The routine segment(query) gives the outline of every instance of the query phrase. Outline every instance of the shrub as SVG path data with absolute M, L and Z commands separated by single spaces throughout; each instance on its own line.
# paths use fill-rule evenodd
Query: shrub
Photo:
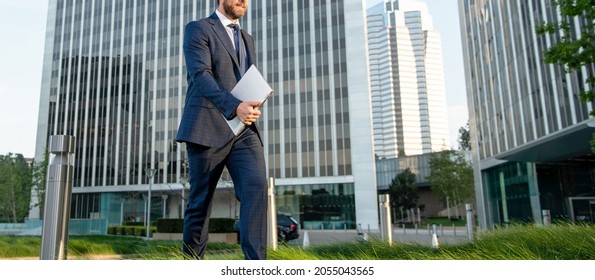
M 233 227 L 235 220 L 230 218 L 211 218 L 209 224 L 209 232 L 212 233 L 229 233 L 234 232 Z
M 183 233 L 183 219 L 159 219 L 156 223 L 156 232 L 163 233 Z M 209 221 L 209 233 L 229 233 L 233 232 L 233 225 L 236 220 L 229 218 L 211 218 Z
M 118 234 L 117 233 L 117 226 L 108 226 L 107 233 L 107 234 L 112 235 Z
M 116 230 L 116 234 L 119 235 L 124 235 L 126 234 L 125 229 L 125 227 L 123 226 L 118 226 Z
M 183 231 L 183 219 L 158 219 L 156 222 L 156 232 L 163 233 L 182 233 Z
M 137 236 L 146 236 L 146 231 L 145 227 L 139 227 L 137 226 L 133 228 L 134 230 L 134 235 Z
M 144 224 L 144 222 L 136 222 L 126 221 L 121 224 L 124 226 L 143 226 Z
M 124 228 L 124 231 L 125 235 L 129 235 L 134 236 L 135 234 L 135 227 L 133 226 L 128 226 Z

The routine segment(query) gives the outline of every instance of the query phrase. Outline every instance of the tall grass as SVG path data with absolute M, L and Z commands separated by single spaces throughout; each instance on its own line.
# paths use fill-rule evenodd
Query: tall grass
M 450 245 L 440 246 L 436 249 L 431 247 L 418 245 L 396 243 L 390 246 L 385 242 L 378 240 L 348 244 L 336 244 L 315 246 L 304 250 L 297 248 L 278 250 L 269 254 L 271 259 L 291 259 L 374 260 L 518 260 L 595 260 L 595 226 L 563 224 L 546 228 L 532 225 L 526 226 L 513 226 L 489 231 L 479 234 L 473 242 L 460 245 Z
M 457 245 L 445 245 L 438 248 L 416 244 L 393 243 L 390 247 L 386 242 L 380 240 L 362 241 L 323 245 L 315 245 L 305 248 L 294 246 L 281 245 L 276 251 L 269 250 L 267 258 L 275 260 L 595 260 L 595 225 L 584 225 L 561 224 L 548 227 L 529 225 L 516 225 L 479 233 L 473 242 Z M 83 258 L 94 255 L 120 255 L 127 259 L 166 260 L 180 260 L 185 259 L 181 253 L 182 243 L 178 241 L 149 241 L 136 237 L 102 236 L 74 236 L 69 238 L 68 247 L 68 256 Z M 0 258 L 18 258 L 39 256 L 40 237 L 10 237 L 2 236 L 0 240 Z M 209 243 L 205 258 L 209 260 L 241 260 L 243 256 L 239 244 Z

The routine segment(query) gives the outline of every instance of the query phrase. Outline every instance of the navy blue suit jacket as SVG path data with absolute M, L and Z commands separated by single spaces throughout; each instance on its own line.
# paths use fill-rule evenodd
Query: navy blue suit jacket
M 234 97 L 230 92 L 241 78 L 239 62 L 232 42 L 226 30 L 217 15 L 213 13 L 210 17 L 188 23 L 185 28 L 183 47 L 187 71 L 187 77 L 188 87 L 185 100 L 185 106 L 176 139 L 179 142 L 189 142 L 210 147 L 221 147 L 233 139 L 234 135 L 224 118 L 231 119 L 235 117 L 235 110 L 242 101 Z M 253 38 L 245 31 L 241 30 L 248 54 L 250 65 L 255 61 L 255 50 Z

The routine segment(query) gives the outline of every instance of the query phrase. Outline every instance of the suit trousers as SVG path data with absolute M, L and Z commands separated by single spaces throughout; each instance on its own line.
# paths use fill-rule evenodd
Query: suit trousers
M 188 157 L 190 166 L 190 189 L 188 203 L 184 215 L 183 239 L 184 243 L 183 253 L 188 257 L 198 259 L 203 259 L 208 239 L 208 228 L 213 196 L 218 182 L 225 167 L 227 168 L 233 181 L 235 194 L 240 203 L 240 244 L 246 260 L 257 260 L 266 259 L 267 229 L 267 182 L 263 148 L 255 127 L 252 125 L 247 127 L 231 141 L 222 147 L 208 147 L 187 142 Z

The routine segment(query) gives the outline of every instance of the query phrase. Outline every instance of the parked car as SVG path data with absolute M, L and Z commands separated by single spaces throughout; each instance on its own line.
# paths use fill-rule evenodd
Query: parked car
M 299 231 L 298 222 L 294 218 L 281 214 L 277 214 L 277 231 L 278 239 L 282 241 L 288 241 L 296 239 L 299 237 Z
M 293 218 L 289 216 L 282 214 L 277 214 L 277 232 L 278 240 L 286 242 L 292 240 L 299 238 L 299 229 L 298 222 Z M 238 218 L 234 224 L 234 230 L 238 235 L 238 243 L 240 239 L 239 227 L 240 229 L 239 220 Z

